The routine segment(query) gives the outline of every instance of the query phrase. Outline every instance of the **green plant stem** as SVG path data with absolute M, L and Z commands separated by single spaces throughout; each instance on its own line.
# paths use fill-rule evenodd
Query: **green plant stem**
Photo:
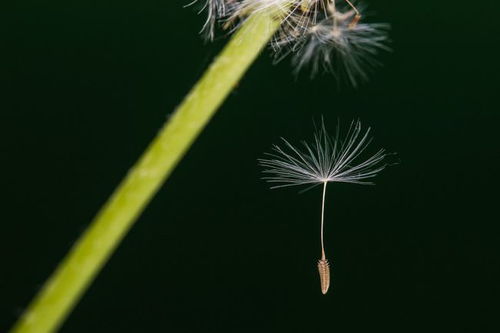
M 247 20 L 184 100 L 116 190 L 81 237 L 60 264 L 11 331 L 13 333 L 45 333 L 57 330 L 140 214 L 183 156 L 209 120 L 261 51 L 279 26 L 279 21 L 273 18 L 271 13 L 262 12 L 251 17 Z

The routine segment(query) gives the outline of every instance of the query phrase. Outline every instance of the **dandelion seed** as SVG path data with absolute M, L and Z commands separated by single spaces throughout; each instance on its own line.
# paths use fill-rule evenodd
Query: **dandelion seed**
M 314 141 L 310 143 L 303 141 L 301 146 L 295 146 L 283 139 L 283 146 L 273 145 L 273 153 L 268 153 L 269 159 L 259 159 L 259 164 L 265 168 L 263 172 L 266 175 L 262 178 L 273 184 L 271 188 L 277 188 L 304 185 L 310 185 L 309 189 L 322 184 L 321 229 L 321 258 L 318 262 L 318 269 L 320 277 L 321 287 L 323 294 L 327 293 L 330 283 L 330 273 L 329 264 L 326 258 L 324 243 L 324 219 L 326 191 L 327 184 L 331 182 L 338 182 L 358 184 L 373 184 L 370 180 L 386 167 L 384 160 L 386 156 L 385 150 L 381 149 L 365 158 L 361 158 L 372 141 L 370 128 L 362 130 L 360 121 L 353 121 L 344 139 L 340 139 L 339 127 L 335 137 L 330 137 L 326 130 L 324 122 L 314 136 Z
M 274 40 L 276 53 L 276 61 L 279 61 L 288 55 L 292 53 L 292 62 L 296 73 L 309 67 L 312 77 L 321 69 L 335 74 L 337 78 L 346 78 L 351 85 L 357 86 L 359 82 L 364 82 L 368 80 L 368 75 L 372 70 L 381 65 L 376 56 L 382 51 L 390 51 L 388 33 L 390 25 L 381 23 L 367 23 L 361 22 L 363 7 L 355 7 L 350 1 L 344 1 L 342 5 L 337 5 L 334 0 L 320 10 L 315 9 L 316 14 L 304 24 L 305 19 L 301 17 L 292 19 L 301 23 L 291 23 L 295 32 L 291 34 L 290 29 L 282 29 Z M 289 36 L 297 36 L 293 38 Z
M 387 45 L 389 25 L 385 24 L 370 23 L 356 24 L 351 28 L 350 19 L 354 20 L 355 16 L 346 20 L 341 20 L 336 24 L 332 19 L 326 19 L 309 29 L 294 47 L 296 50 L 293 55 L 292 62 L 295 66 L 295 71 L 297 72 L 309 66 L 313 75 L 317 73 L 320 68 L 333 73 L 339 78 L 345 77 L 352 86 L 357 86 L 359 81 L 363 82 L 368 80 L 368 74 L 372 69 L 381 65 L 376 56 L 381 50 L 391 51 Z
M 229 14 L 228 6 L 230 2 L 226 0 L 206 0 L 205 4 L 200 12 L 206 10 L 207 14 L 206 20 L 200 32 L 203 33 L 208 40 L 213 40 L 215 34 L 214 32 L 217 21 Z M 196 0 L 187 6 L 198 2 Z

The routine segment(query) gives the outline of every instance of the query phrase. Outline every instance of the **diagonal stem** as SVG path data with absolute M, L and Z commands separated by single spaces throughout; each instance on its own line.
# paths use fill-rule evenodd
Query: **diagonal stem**
M 247 20 L 177 109 L 170 121 L 165 125 L 104 206 L 52 275 L 12 329 L 10 333 L 44 333 L 53 332 L 58 329 L 141 213 L 219 107 L 273 35 L 280 23 L 271 10 L 257 13 Z

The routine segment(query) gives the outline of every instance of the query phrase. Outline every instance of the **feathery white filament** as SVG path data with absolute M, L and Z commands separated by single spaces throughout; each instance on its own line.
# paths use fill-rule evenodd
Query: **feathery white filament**
M 265 167 L 265 180 L 271 183 L 278 183 L 271 188 L 276 188 L 308 184 L 320 184 L 326 182 L 338 182 L 362 184 L 372 184 L 368 179 L 375 177 L 386 165 L 382 163 L 385 157 L 385 150 L 381 149 L 366 159 L 360 159 L 360 155 L 364 152 L 371 142 L 370 134 L 371 128 L 363 131 L 360 121 L 353 121 L 344 140 L 339 140 L 339 131 L 334 139 L 329 136 L 323 122 L 312 143 L 302 142 L 302 148 L 294 146 L 283 138 L 284 146 L 273 145 L 274 153 L 266 154 L 272 158 L 259 160 L 260 164 Z

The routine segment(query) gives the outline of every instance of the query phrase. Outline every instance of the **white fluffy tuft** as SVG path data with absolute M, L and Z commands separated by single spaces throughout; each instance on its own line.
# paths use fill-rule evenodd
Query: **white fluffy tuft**
M 259 164 L 264 167 L 265 180 L 271 183 L 277 183 L 271 187 L 276 188 L 309 184 L 317 185 L 329 182 L 338 182 L 360 184 L 373 184 L 370 180 L 385 168 L 387 164 L 383 162 L 386 156 L 384 148 L 366 158 L 360 158 L 372 140 L 370 136 L 371 129 L 362 130 L 360 121 L 353 121 L 343 141 L 339 138 L 340 134 L 338 128 L 336 137 L 329 137 L 323 122 L 314 136 L 314 141 L 310 143 L 303 141 L 301 147 L 295 146 L 283 139 L 283 146 L 273 145 L 273 153 L 266 154 L 271 158 L 259 159 Z

